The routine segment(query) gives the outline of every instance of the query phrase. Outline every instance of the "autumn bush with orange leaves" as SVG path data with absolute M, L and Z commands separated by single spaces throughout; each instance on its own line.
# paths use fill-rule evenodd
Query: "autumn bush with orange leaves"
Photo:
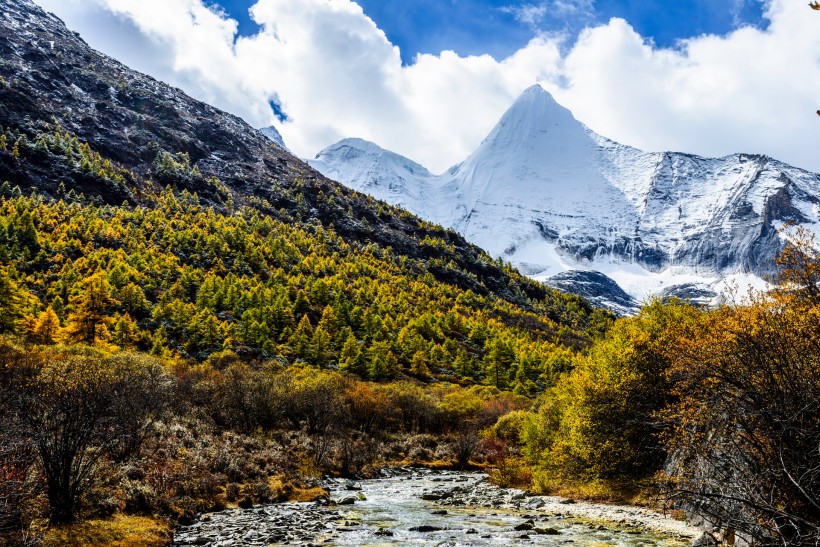
M 665 470 L 667 495 L 697 517 L 734 536 L 787 545 L 817 545 L 820 541 L 820 291 L 820 260 L 813 237 L 806 230 L 796 230 L 777 262 L 779 269 L 775 289 L 767 293 L 751 293 L 743 305 L 722 307 L 679 330 L 669 351 L 671 362 L 669 374 L 678 402 L 667 410 L 666 419 L 671 427 L 666 444 L 670 454 Z

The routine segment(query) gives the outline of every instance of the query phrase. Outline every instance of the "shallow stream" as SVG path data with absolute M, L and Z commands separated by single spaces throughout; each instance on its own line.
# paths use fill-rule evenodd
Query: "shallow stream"
M 175 537 L 175 545 L 207 545 L 218 546 L 241 545 L 436 545 L 449 546 L 472 545 L 570 545 L 665 546 L 680 547 L 691 544 L 691 539 L 657 533 L 623 523 L 600 521 L 571 516 L 571 512 L 542 508 L 540 498 L 526 496 L 519 491 L 498 489 L 488 484 L 483 474 L 414 470 L 387 478 L 354 482 L 330 480 L 331 498 L 338 502 L 346 499 L 349 504 L 324 507 L 313 503 L 292 503 L 268 505 L 245 510 L 231 510 L 204 516 L 191 526 L 180 529 Z

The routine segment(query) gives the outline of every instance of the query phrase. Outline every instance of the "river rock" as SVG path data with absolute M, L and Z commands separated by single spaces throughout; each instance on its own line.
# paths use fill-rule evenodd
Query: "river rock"
M 542 507 L 546 504 L 545 503 L 542 499 L 538 498 L 533 498 L 527 503 L 527 507 L 531 509 L 537 509 Z
M 410 531 L 425 533 L 442 531 L 445 529 L 437 526 L 427 525 L 422 525 L 409 528 Z
M 363 488 L 358 484 L 351 480 L 347 480 L 344 485 L 345 490 L 352 491 L 359 491 Z
M 694 540 L 692 546 L 695 547 L 711 547 L 719 545 L 718 540 L 711 534 L 705 531 L 703 534 Z

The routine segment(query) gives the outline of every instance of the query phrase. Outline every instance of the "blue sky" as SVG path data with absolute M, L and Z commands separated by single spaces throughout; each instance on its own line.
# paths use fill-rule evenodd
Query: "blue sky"
M 410 64 L 417 53 L 437 54 L 444 50 L 452 50 L 461 55 L 489 54 L 498 59 L 503 59 L 523 46 L 537 33 L 566 33 L 570 40 L 584 27 L 607 22 L 612 16 L 626 19 L 635 30 L 661 47 L 674 47 L 679 40 L 707 34 L 723 35 L 743 25 L 764 26 L 763 3 L 759 0 L 530 0 L 524 3 L 510 0 L 357 0 L 365 12 L 386 33 L 389 40 L 401 49 L 403 61 Z M 259 29 L 247 12 L 254 0 L 211 0 L 238 21 L 240 35 L 252 35 Z M 534 7 L 529 20 L 523 20 L 522 11 Z

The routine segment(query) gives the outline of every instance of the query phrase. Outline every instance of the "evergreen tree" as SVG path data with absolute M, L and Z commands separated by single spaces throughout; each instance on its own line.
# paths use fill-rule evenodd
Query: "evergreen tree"
M 119 292 L 119 299 L 122 306 L 129 315 L 136 317 L 144 317 L 149 309 L 150 305 L 143 290 L 133 282 L 125 285 Z
M 425 378 L 429 376 L 430 372 L 427 363 L 427 357 L 424 351 L 417 351 L 411 358 L 410 370 L 411 374 L 421 378 Z
M 0 332 L 16 332 L 19 322 L 24 316 L 23 292 L 12 278 L 7 268 L 0 267 Z
M 499 338 L 493 338 L 487 342 L 485 351 L 484 362 L 485 373 L 487 377 L 494 386 L 500 389 L 505 388 L 509 380 L 509 372 L 515 360 L 515 353 L 513 348 L 509 341 Z
M 303 315 L 296 329 L 288 341 L 294 352 L 297 357 L 307 360 L 311 358 L 311 345 L 313 333 L 313 328 L 307 315 Z
M 370 349 L 370 360 L 368 368 L 369 377 L 374 380 L 383 380 L 393 378 L 398 374 L 398 361 L 394 354 L 390 351 L 389 346 L 386 342 L 375 342 Z
M 40 314 L 34 327 L 33 334 L 36 341 L 42 344 L 52 344 L 56 342 L 60 331 L 60 322 L 58 317 L 53 308 L 50 306 Z
M 340 355 L 340 363 L 339 367 L 342 371 L 356 374 L 362 377 L 367 377 L 367 366 L 364 354 L 359 343 L 353 334 L 351 333 L 346 340 L 342 348 Z
M 112 337 L 113 343 L 122 348 L 131 348 L 135 345 L 139 338 L 139 329 L 136 323 L 127 312 L 117 320 Z
M 149 354 L 158 357 L 164 357 L 168 355 L 168 350 L 166 346 L 168 338 L 167 333 L 167 328 L 162 324 L 154 333 L 151 339 L 152 341 L 152 346 Z
M 314 331 L 311 341 L 311 357 L 314 363 L 323 368 L 325 368 L 330 365 L 333 357 L 330 351 L 331 337 L 325 329 L 319 326 Z
M 111 296 L 111 287 L 103 273 L 99 272 L 88 279 L 83 285 L 83 291 L 78 295 L 71 297 L 69 303 L 73 309 L 68 318 L 67 334 L 70 341 L 91 344 L 101 341 L 107 341 L 109 337 L 108 325 L 112 324 L 113 320 L 108 314 L 110 309 L 116 302 Z

